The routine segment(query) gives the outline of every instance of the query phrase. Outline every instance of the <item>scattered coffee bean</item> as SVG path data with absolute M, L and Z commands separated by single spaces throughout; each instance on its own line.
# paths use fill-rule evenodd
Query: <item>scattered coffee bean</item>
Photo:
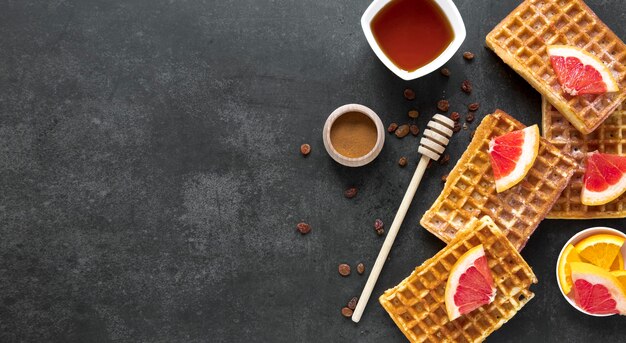
M 450 159 L 450 155 L 448 154 L 444 154 L 446 155 L 441 156 L 439 160 L 439 164 L 443 165 L 447 165 Z
M 384 228 L 384 224 L 382 220 L 380 219 L 376 219 L 374 223 L 374 228 L 376 231 L 383 230 Z
M 399 126 L 395 123 L 391 123 L 388 127 L 387 130 L 389 133 L 393 133 L 398 127 Z
M 475 56 L 473 53 L 469 52 L 464 52 L 463 54 L 463 58 L 467 60 L 473 60 Z
M 443 76 L 449 77 L 450 75 L 450 71 L 449 69 L 444 67 L 440 71 Z
M 350 275 L 351 271 L 351 269 L 349 265 L 344 263 L 345 264 L 340 264 L 338 267 L 339 274 L 342 276 L 346 277 Z
M 304 222 L 301 222 L 297 224 L 297 230 L 303 235 L 307 234 L 309 233 L 311 229 L 310 225 Z
M 310 153 L 311 149 L 310 145 L 308 144 L 302 144 L 300 148 L 300 151 L 303 156 L 307 156 Z
M 401 167 L 405 167 L 407 164 L 407 158 L 405 157 L 401 157 L 398 162 L 399 166 Z
M 461 129 L 461 124 L 457 122 L 454 124 L 453 131 L 454 132 L 459 132 Z
M 443 112 L 447 112 L 449 109 L 449 104 L 448 100 L 440 100 L 437 104 L 437 108 L 441 111 Z
M 470 123 L 474 121 L 475 117 L 474 113 L 471 112 L 466 115 L 466 122 Z
M 365 267 L 363 263 L 359 263 L 357 266 L 357 272 L 360 276 L 361 275 L 364 273 L 365 269 Z
M 354 311 L 347 307 L 343 307 L 341 310 L 341 314 L 345 317 L 350 319 Z
M 346 189 L 344 192 L 344 196 L 349 199 L 350 199 L 354 198 L 357 194 L 358 190 L 356 189 L 358 188 L 353 187 Z
M 468 80 L 464 80 L 462 83 L 461 87 L 462 91 L 468 94 L 470 94 L 472 91 L 472 85 L 470 81 Z
M 411 133 L 413 136 L 417 136 L 419 134 L 419 130 L 420 131 L 418 126 L 414 124 L 411 124 L 409 128 Z
M 413 90 L 410 88 L 406 88 L 403 94 L 406 100 L 414 100 L 416 95 L 415 94 L 414 90 Z
M 452 112 L 450 115 L 450 119 L 451 119 L 456 122 L 457 121 L 460 119 L 460 114 L 457 112 Z
M 347 307 L 352 310 L 354 310 L 355 309 L 358 302 L 358 298 L 357 297 L 354 297 L 347 303 Z
M 417 110 L 413 109 L 413 110 L 408 111 L 408 116 L 413 119 L 415 119 L 419 117 L 419 112 Z
M 409 132 L 410 131 L 409 126 L 408 124 L 405 124 L 400 126 L 395 130 L 394 134 L 395 132 L 396 137 L 401 138 L 405 137 Z
M 468 110 L 473 112 L 479 109 L 480 104 L 477 102 L 473 103 L 472 103 L 468 105 Z
M 444 183 L 447 181 L 448 175 L 449 174 L 446 174 L 441 177 L 441 181 Z

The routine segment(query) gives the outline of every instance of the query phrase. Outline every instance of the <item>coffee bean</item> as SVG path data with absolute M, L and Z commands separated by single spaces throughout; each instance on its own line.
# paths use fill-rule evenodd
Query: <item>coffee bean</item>
M 405 137 L 409 133 L 410 129 L 409 130 L 409 125 L 405 124 L 400 126 L 395 130 L 394 134 L 395 132 L 396 137 L 401 138 Z
M 440 100 L 437 104 L 437 108 L 441 111 L 443 112 L 447 112 L 449 109 L 449 104 L 448 100 Z
M 413 119 L 415 119 L 419 117 L 419 113 L 418 111 L 413 109 L 413 110 L 408 111 L 408 116 Z
M 416 95 L 415 94 L 414 90 L 413 90 L 410 88 L 406 88 L 403 93 L 404 96 L 406 100 L 414 100 Z
M 380 219 L 376 219 L 374 223 L 374 228 L 376 231 L 385 229 L 384 228 L 384 224 L 382 220 Z
M 443 76 L 449 77 L 450 75 L 450 71 L 449 69 L 444 67 L 440 71 Z
M 407 164 L 407 158 L 405 157 L 401 157 L 398 162 L 399 166 L 401 167 L 405 167 Z
M 345 317 L 350 319 L 354 311 L 347 307 L 343 307 L 341 310 L 341 314 Z
M 450 115 L 450 119 L 451 119 L 456 122 L 457 121 L 460 119 L 460 114 L 457 112 L 452 112 Z
M 310 153 L 311 149 L 310 145 L 308 144 L 302 144 L 300 148 L 300 151 L 303 156 L 307 156 Z
M 446 155 L 441 156 L 439 160 L 439 164 L 443 165 L 447 165 L 450 159 L 450 155 L 448 154 L 444 154 Z
M 398 127 L 399 126 L 395 123 L 391 123 L 387 129 L 387 130 L 389 133 L 393 133 Z
M 418 126 L 414 124 L 410 125 L 410 131 L 413 136 L 417 136 L 419 134 L 419 130 L 420 131 Z
M 473 112 L 477 110 L 478 110 L 478 109 L 480 105 L 478 102 L 474 102 L 476 103 L 472 103 L 468 105 L 468 110 Z
M 469 123 L 473 122 L 475 118 L 475 115 L 471 112 L 466 115 L 466 121 Z
M 363 263 L 359 263 L 357 266 L 357 272 L 360 276 L 361 275 L 364 273 L 365 269 L 365 267 Z
M 348 302 L 347 307 L 352 310 L 354 310 L 355 309 L 358 302 L 358 298 L 356 297 L 354 297 Z
M 461 124 L 457 122 L 454 124 L 453 131 L 454 132 L 459 132 L 461 129 Z
M 461 87 L 462 91 L 468 94 L 470 94 L 472 91 L 472 85 L 470 81 L 468 80 L 464 80 L 462 83 Z
M 441 181 L 444 183 L 447 181 L 448 175 L 449 174 L 446 174 L 441 177 Z
M 351 271 L 351 269 L 349 265 L 344 263 L 345 264 L 340 264 L 338 267 L 338 271 L 340 275 L 346 277 L 350 275 Z
M 297 230 L 303 235 L 307 234 L 309 233 L 311 229 L 310 225 L 304 222 L 301 222 L 297 224 Z
M 463 58 L 467 60 L 473 60 L 475 56 L 473 53 L 469 52 L 464 52 L 463 54 Z
M 353 187 L 349 188 L 344 191 L 344 196 L 349 199 L 350 199 L 354 198 L 357 194 L 357 188 Z

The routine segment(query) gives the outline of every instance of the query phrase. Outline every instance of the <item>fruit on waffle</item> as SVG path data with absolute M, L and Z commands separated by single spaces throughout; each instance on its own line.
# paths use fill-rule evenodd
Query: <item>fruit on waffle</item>
M 626 315 L 626 294 L 619 280 L 611 273 L 590 263 L 578 262 L 572 262 L 570 265 L 572 274 L 573 288 L 573 296 L 576 304 L 588 313 L 595 314 L 619 314 Z
M 491 49 L 545 97 L 580 131 L 587 134 L 594 131 L 626 98 L 626 46 L 595 14 L 582 0 L 526 0 L 510 14 L 487 35 L 486 44 Z M 563 45 L 577 47 L 597 57 L 609 70 L 619 87 L 619 91 L 593 95 L 583 95 L 573 96 L 564 92 L 552 67 L 547 49 L 548 45 Z
M 616 199 L 626 191 L 626 156 L 610 154 L 603 154 L 595 151 L 587 154 L 584 181 L 584 186 L 581 193 L 581 200 L 582 204 L 591 206 L 604 205 Z
M 604 205 L 596 206 L 586 206 L 581 203 L 581 193 L 584 186 L 584 177 L 587 153 L 597 151 L 605 153 L 626 155 L 626 103 L 620 105 L 610 117 L 591 134 L 585 135 L 579 132 L 563 117 L 561 113 L 543 97 L 542 104 L 542 131 L 545 138 L 564 152 L 569 154 L 576 160 L 577 165 L 569 185 L 564 190 L 552 209 L 548 214 L 546 218 L 559 219 L 626 218 L 626 194 Z
M 544 139 L 540 140 L 539 151 L 535 162 L 523 180 L 515 186 L 502 193 L 497 193 L 488 151 L 490 139 L 512 131 L 523 129 L 525 126 L 501 110 L 485 117 L 476 130 L 470 145 L 450 173 L 442 192 L 430 209 L 425 213 L 420 222 L 422 226 L 444 241 L 449 242 L 472 218 L 487 215 L 494 219 L 514 246 L 519 250 L 524 247 L 528 239 L 545 216 L 568 183 L 576 165 L 574 160 Z
M 456 238 L 434 256 L 426 261 L 398 285 L 386 291 L 378 300 L 410 342 L 439 342 L 443 341 L 470 342 L 482 341 L 490 334 L 499 328 L 516 314 L 535 295 L 530 290 L 530 285 L 537 282 L 536 276 L 526 262 L 489 217 L 485 216 L 480 219 L 472 218 L 465 229 L 458 234 Z M 493 302 L 478 308 L 451 321 L 448 317 L 444 297 L 445 289 L 450 272 L 461 256 L 473 248 L 482 244 L 495 285 L 496 293 Z
M 533 165 L 538 154 L 540 138 L 539 130 L 537 124 L 533 126 L 507 133 L 501 136 L 492 138 L 489 144 L 489 151 L 490 161 L 495 179 L 496 191 L 499 193 L 503 192 L 517 184 L 524 178 Z

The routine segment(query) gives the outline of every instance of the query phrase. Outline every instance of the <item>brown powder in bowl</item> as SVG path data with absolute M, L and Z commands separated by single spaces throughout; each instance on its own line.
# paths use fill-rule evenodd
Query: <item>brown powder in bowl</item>
M 356 158 L 364 156 L 368 153 L 375 147 L 378 137 L 377 129 L 373 120 L 365 114 L 358 112 L 348 112 L 338 117 L 331 126 L 330 133 L 330 140 L 332 145 L 339 154 L 349 158 Z

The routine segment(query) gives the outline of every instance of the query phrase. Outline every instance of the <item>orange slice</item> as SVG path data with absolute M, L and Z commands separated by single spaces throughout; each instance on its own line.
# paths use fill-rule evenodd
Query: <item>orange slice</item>
M 617 257 L 623 244 L 626 239 L 618 236 L 607 234 L 597 234 L 584 239 L 575 245 L 576 250 L 581 258 L 604 270 L 609 271 L 614 261 Z
M 609 68 L 600 60 L 595 56 L 577 47 L 562 45 L 552 45 L 547 47 L 548 53 L 552 67 L 564 92 L 574 96 L 585 94 L 601 94 L 609 92 L 617 92 L 619 87 Z
M 497 192 L 503 192 L 520 182 L 526 175 L 534 163 L 538 154 L 540 138 L 539 130 L 537 124 L 524 129 L 511 132 L 491 139 L 488 150 L 493 171 Z
M 560 260 L 558 262 L 558 266 L 557 268 L 559 281 L 564 293 L 568 295 L 571 290 L 572 285 L 570 263 L 573 262 L 581 262 L 580 256 L 579 256 L 577 251 L 572 244 L 568 244 L 563 253 Z
M 622 253 L 620 252 L 615 259 L 612 264 L 610 268 L 610 271 L 624 270 L 624 261 Z
M 471 249 L 460 257 L 450 271 L 445 290 L 445 303 L 448 316 L 451 321 L 484 305 L 492 302 L 495 298 L 496 291 L 493 279 L 482 244 Z
M 573 285 L 574 299 L 577 305 L 587 312 L 593 314 L 626 314 L 626 294 L 619 280 L 609 272 L 588 263 L 576 262 L 571 262 L 571 268 Z
M 586 205 L 591 206 L 596 206 L 606 204 L 616 199 L 626 191 L 626 156 L 615 155 L 611 154 L 602 154 L 597 151 L 587 154 L 586 166 L 584 178 L 584 186 L 581 192 L 581 202 Z
M 626 292 L 626 270 L 617 270 L 615 271 L 611 271 L 610 273 L 617 278 L 621 285 L 622 285 L 622 289 Z

